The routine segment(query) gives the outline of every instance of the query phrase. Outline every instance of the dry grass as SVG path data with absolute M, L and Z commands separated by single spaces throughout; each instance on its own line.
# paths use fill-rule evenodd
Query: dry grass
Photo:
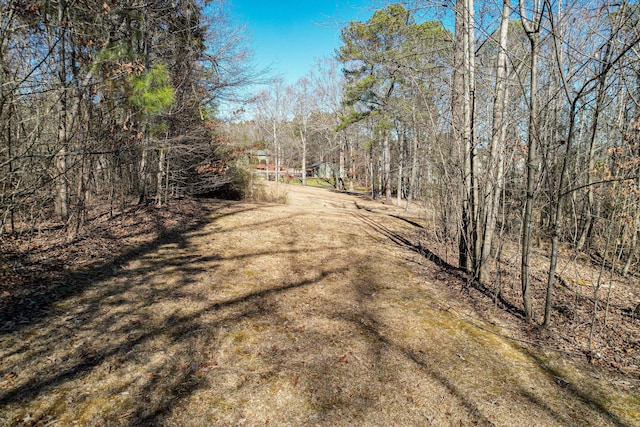
M 250 199 L 255 202 L 264 203 L 286 204 L 287 200 L 287 193 L 283 186 L 276 185 L 272 185 L 272 183 L 268 183 L 263 179 L 259 179 L 251 184 L 251 195 Z
M 287 187 L 287 205 L 209 202 L 209 220 L 145 244 L 107 267 L 77 270 L 72 278 L 77 291 L 51 300 L 43 315 L 26 323 L 9 325 L 0 334 L 0 425 L 246 425 L 337 425 L 437 425 L 640 425 L 638 390 L 615 389 L 606 370 L 597 378 L 572 361 L 528 350 L 501 336 L 505 329 L 477 319 L 471 306 L 451 299 L 447 289 L 432 281 L 431 266 L 405 239 L 421 216 L 405 217 L 400 209 L 321 189 Z

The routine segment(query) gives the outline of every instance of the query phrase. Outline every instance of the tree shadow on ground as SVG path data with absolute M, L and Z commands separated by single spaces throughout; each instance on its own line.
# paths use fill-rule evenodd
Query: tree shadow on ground
M 157 224 L 158 236 L 147 243 L 125 250 L 121 253 L 110 254 L 98 263 L 88 268 L 82 269 L 74 269 L 72 265 L 57 265 L 55 260 L 50 260 L 53 264 L 46 264 L 42 266 L 49 270 L 42 273 L 54 273 L 47 283 L 41 283 L 44 279 L 37 275 L 27 277 L 27 281 L 20 284 L 18 289 L 3 293 L 0 297 L 0 336 L 7 332 L 14 332 L 29 324 L 47 316 L 52 305 L 81 294 L 87 287 L 93 285 L 93 279 L 111 277 L 117 274 L 123 264 L 153 251 L 162 244 L 172 243 L 185 244 L 181 241 L 183 235 L 200 229 L 207 224 L 207 205 L 203 203 L 201 212 L 193 219 L 192 223 L 172 229 L 167 229 Z M 30 264 L 34 262 L 27 259 L 26 255 L 32 257 L 37 254 L 38 250 L 25 254 L 15 254 L 11 257 L 16 264 Z M 56 246 L 48 248 L 47 252 L 68 250 L 78 243 L 77 239 L 76 241 L 60 243 Z M 126 238 L 133 239 L 144 233 L 128 233 Z M 109 236 L 108 239 L 122 239 L 123 237 Z M 91 239 L 82 236 L 80 240 Z
M 627 427 L 631 425 L 620 418 L 620 417 L 613 413 L 592 395 L 588 395 L 585 390 L 567 381 L 563 378 L 564 374 L 558 370 L 551 367 L 538 355 L 527 350 L 527 355 L 534 360 L 542 368 L 549 379 L 578 399 L 579 401 L 592 408 L 604 417 L 610 423 L 618 427 Z M 588 425 L 590 420 L 581 419 L 582 414 L 573 413 L 572 417 L 583 422 Z M 523 394 L 531 398 L 535 403 L 538 399 L 530 396 L 527 390 L 523 390 Z
M 189 227 L 167 232 L 150 242 L 131 249 L 94 269 L 73 272 L 52 288 L 48 298 L 28 306 L 17 305 L 14 310 L 29 310 L 29 323 L 19 324 L 0 341 L 0 375 L 3 385 L 0 395 L 0 413 L 9 409 L 18 414 L 22 405 L 37 410 L 24 416 L 27 420 L 37 422 L 53 421 L 67 410 L 59 405 L 63 400 L 69 408 L 83 405 L 102 408 L 101 422 L 119 425 L 156 425 L 181 401 L 208 385 L 197 375 L 198 367 L 207 357 L 207 348 L 199 334 L 215 334 L 226 325 L 268 315 L 262 302 L 278 294 L 317 283 L 330 274 L 340 273 L 328 266 L 312 277 L 246 292 L 239 295 L 208 299 L 201 291 L 192 289 L 194 282 L 216 274 L 223 256 L 198 254 L 191 241 L 210 221 L 201 217 Z M 211 212 L 215 219 L 251 211 L 240 204 L 226 213 Z M 265 250 L 228 257 L 243 260 L 264 256 Z M 107 409 L 118 400 L 129 400 L 119 409 Z M 280 255 L 284 257 L 296 254 L 296 250 L 285 250 Z M 195 305 L 196 309 L 183 312 L 180 306 Z M 99 390 L 87 391 L 83 386 L 90 383 Z M 6 421 L 0 415 L 0 424 Z
M 288 276 L 266 279 L 258 273 L 247 283 L 237 283 L 240 269 L 269 255 L 280 259 L 293 269 L 313 246 L 282 246 L 271 252 L 253 245 L 240 252 L 218 253 L 216 248 L 229 243 L 223 233 L 233 231 L 233 226 L 217 227 L 216 219 L 245 213 L 251 210 L 240 203 L 211 214 L 211 219 L 126 252 L 99 268 L 75 273 L 78 289 L 62 298 L 55 298 L 46 306 L 48 313 L 0 338 L 0 414 L 12 412 L 12 419 L 0 419 L 0 423 L 17 424 L 24 416 L 31 424 L 53 422 L 80 406 L 89 408 L 78 413 L 80 424 L 148 426 L 171 424 L 214 425 L 268 424 L 254 413 L 254 398 L 262 398 L 265 406 L 280 404 L 284 410 L 296 410 L 291 403 L 309 404 L 311 417 L 287 419 L 284 413 L 278 419 L 293 424 L 337 424 L 366 419 L 374 409 L 382 412 L 387 406 L 380 393 L 393 396 L 396 390 L 406 391 L 412 386 L 403 382 L 395 362 L 401 360 L 406 375 L 424 376 L 446 389 L 469 419 L 490 426 L 491 421 L 464 386 L 451 380 L 437 359 L 397 337 L 383 319 L 376 298 L 387 286 L 380 274 L 381 258 L 373 257 L 365 250 L 354 256 L 353 246 L 332 240 L 312 249 L 331 253 L 327 258 L 309 260 L 314 269 L 303 276 Z M 411 242 L 366 216 L 360 220 L 398 245 L 411 249 Z M 261 226 L 289 230 L 288 223 L 297 218 L 294 214 L 271 221 L 260 217 Z M 531 394 L 531 404 L 552 416 L 557 415 L 548 404 Z M 280 390 L 272 387 L 289 385 L 292 397 L 279 403 Z M 197 238 L 215 240 L 211 247 L 203 248 L 193 241 Z M 400 414 L 415 425 L 426 417 Z M 326 328 L 313 327 L 313 321 L 334 320 Z M 226 271 L 223 261 L 242 261 Z M 354 383 L 348 387 L 342 383 L 350 372 Z M 361 345 L 365 352 L 349 351 L 351 345 Z M 342 288 L 331 287 L 337 280 L 346 280 Z M 245 232 L 247 224 L 239 223 L 236 229 Z M 203 414 L 187 413 L 198 406 Z M 22 406 L 38 412 L 23 413 Z M 398 292 L 410 291 L 400 286 Z M 368 387 L 374 381 L 379 387 Z
M 525 318 L 524 311 L 507 300 L 501 294 L 497 294 L 480 281 L 471 279 L 467 273 L 461 268 L 453 265 L 447 262 L 428 248 L 423 246 L 422 242 L 414 243 L 401 234 L 395 232 L 389 228 L 380 221 L 375 220 L 369 216 L 363 215 L 357 215 L 360 219 L 374 230 L 387 238 L 397 245 L 408 249 L 421 255 L 442 269 L 451 278 L 461 283 L 463 287 L 471 287 L 486 297 L 496 300 L 500 308 L 520 318 Z M 420 228 L 423 227 L 403 218 L 392 215 L 387 216 L 396 218 Z
M 449 264 L 429 249 L 423 246 L 420 242 L 416 245 L 403 235 L 395 232 L 385 224 L 370 215 L 356 214 L 359 219 L 377 233 L 384 236 L 397 245 L 420 254 L 439 267 L 453 279 L 459 282 L 464 287 L 470 287 L 487 297 L 497 301 L 501 309 L 521 319 L 525 318 L 524 311 L 520 308 L 515 306 L 477 280 L 470 280 L 467 273 L 463 269 Z M 371 334 L 374 341 L 386 346 L 394 347 L 426 373 L 435 378 L 456 396 L 468 410 L 472 414 L 478 415 L 482 422 L 492 424 L 488 419 L 482 416 L 474 402 L 466 397 L 447 377 L 431 367 L 428 357 L 423 353 L 413 351 L 388 339 L 380 331 L 384 328 L 372 326 L 377 324 L 374 318 L 365 322 L 361 321 L 372 315 L 368 312 L 362 315 L 353 317 L 350 321 L 359 326 L 363 332 Z M 523 348 L 523 352 L 539 366 L 541 366 L 548 377 L 560 387 L 586 405 L 592 408 L 614 426 L 627 426 L 627 423 L 591 396 L 578 387 L 563 380 L 560 372 L 548 367 L 540 357 Z M 556 419 L 561 419 L 558 413 L 547 402 L 522 387 L 521 393 L 527 400 Z M 387 215 L 420 228 L 421 226 L 396 215 Z M 571 414 L 572 418 L 579 420 L 578 414 Z

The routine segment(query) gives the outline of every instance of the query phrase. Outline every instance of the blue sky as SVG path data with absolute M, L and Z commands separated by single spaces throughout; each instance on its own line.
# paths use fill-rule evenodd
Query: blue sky
M 293 84 L 313 67 L 317 58 L 331 56 L 336 48 L 340 46 L 340 29 L 351 20 L 367 20 L 372 12 L 375 1 L 357 0 L 231 0 L 231 13 L 235 21 L 244 24 L 250 36 L 250 45 L 254 52 L 254 64 L 260 69 L 269 67 L 274 75 L 281 75 L 287 84 Z

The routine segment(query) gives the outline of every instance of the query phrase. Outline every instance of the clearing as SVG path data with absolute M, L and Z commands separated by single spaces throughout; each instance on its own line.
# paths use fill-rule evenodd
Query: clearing
M 34 307 L 19 304 L 32 315 L 12 314 L 0 327 L 0 425 L 127 425 L 248 426 L 265 425 L 356 426 L 543 425 L 640 425 L 639 378 L 586 364 L 579 357 L 529 346 L 508 337 L 521 326 L 486 320 L 464 301 L 460 287 L 438 281 L 431 272 L 437 267 L 409 242 L 424 215 L 329 190 L 282 185 L 270 191 L 286 192 L 286 205 L 215 201 L 202 202 L 203 215 L 194 215 L 190 226 L 131 246 L 106 264 L 97 261 L 67 268 L 71 279 L 48 291 L 48 300 L 31 295 Z

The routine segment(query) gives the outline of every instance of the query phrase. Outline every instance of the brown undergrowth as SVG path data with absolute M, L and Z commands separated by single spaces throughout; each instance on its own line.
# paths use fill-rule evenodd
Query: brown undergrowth
M 463 285 L 463 277 L 416 241 L 424 213 L 405 214 L 401 209 L 326 189 L 286 187 L 287 204 L 209 201 L 185 201 L 164 211 L 147 208 L 122 218 L 120 224 L 104 220 L 85 240 L 72 243 L 32 241 L 30 251 L 5 254 L 6 275 L 11 283 L 3 297 L 3 328 L 0 332 L 0 425 L 193 425 L 312 425 L 435 425 L 639 425 L 637 374 L 622 375 L 606 366 L 587 365 L 584 360 L 527 344 L 540 338 L 525 328 L 516 314 L 492 306 L 490 298 Z
M 547 247 L 534 247 L 531 287 L 534 310 L 533 322 L 529 324 L 524 321 L 521 298 L 518 248 L 510 242 L 503 243 L 502 259 L 495 265 L 486 283 L 470 283 L 467 277 L 449 263 L 457 251 L 452 247 L 446 248 L 423 229 L 415 233 L 412 238 L 420 249 L 429 253 L 431 258 L 439 261 L 427 265 L 440 282 L 450 283 L 450 300 L 462 300 L 473 307 L 485 320 L 511 325 L 515 338 L 568 355 L 586 360 L 595 366 L 607 367 L 618 371 L 637 384 L 640 377 L 640 319 L 635 319 L 634 310 L 640 301 L 640 287 L 636 276 L 624 277 L 607 270 L 602 271 L 599 261 L 566 249 L 561 251 L 559 267 L 556 274 L 552 320 L 549 329 L 542 328 L 548 268 L 549 263 Z M 447 259 L 439 258 L 439 254 L 449 254 Z
M 207 206 L 192 199 L 174 199 L 160 208 L 152 204 L 145 204 L 131 207 L 111 217 L 100 206 L 95 208 L 87 225 L 73 239 L 67 228 L 56 223 L 45 224 L 36 229 L 26 228 L 0 238 L 0 278 L 2 285 L 0 292 L 0 329 L 10 330 L 16 323 L 23 324 L 46 315 L 51 302 L 83 290 L 83 286 L 76 287 L 77 279 L 92 275 L 112 275 L 116 273 L 121 263 L 162 239 L 181 232 L 206 218 Z

